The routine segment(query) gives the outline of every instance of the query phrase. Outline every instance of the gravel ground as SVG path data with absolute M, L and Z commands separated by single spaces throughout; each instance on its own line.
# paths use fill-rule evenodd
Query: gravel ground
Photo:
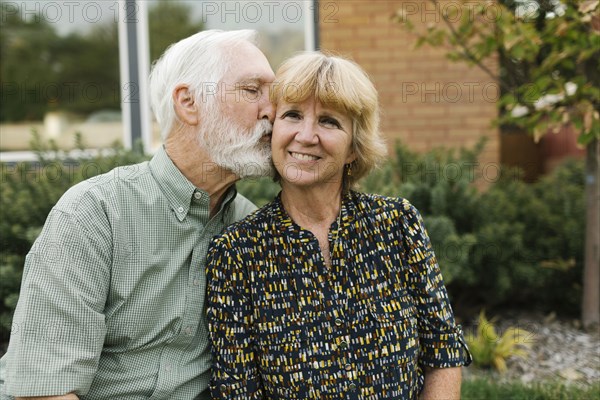
M 463 369 L 465 379 L 484 375 L 500 381 L 511 381 L 516 380 L 526 384 L 547 381 L 558 382 L 586 387 L 600 384 L 600 331 L 586 332 L 581 329 L 577 320 L 559 320 L 552 314 L 548 316 L 514 315 L 504 316 L 496 323 L 498 334 L 504 332 L 507 327 L 512 326 L 524 329 L 532 334 L 524 336 L 531 344 L 526 357 L 514 357 L 507 360 L 507 370 L 504 374 L 488 371 L 482 371 L 471 367 Z

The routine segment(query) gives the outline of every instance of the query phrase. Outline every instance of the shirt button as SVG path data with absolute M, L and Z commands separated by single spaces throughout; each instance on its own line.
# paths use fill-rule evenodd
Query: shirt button
M 343 323 L 342 319 L 338 318 L 336 318 L 335 321 L 335 325 L 338 326 L 338 327 L 343 325 Z
M 344 367 L 346 371 L 351 371 L 352 367 L 351 364 L 346 364 Z
M 199 200 L 200 199 L 202 198 L 202 194 L 199 192 L 195 192 L 194 194 L 194 198 Z
M 170 372 L 172 368 L 170 364 L 168 364 L 165 366 L 165 370 L 168 372 Z
M 184 208 L 182 207 L 178 207 L 177 211 L 178 213 L 182 213 L 184 212 Z
M 221 384 L 220 387 L 221 392 L 225 392 L 227 390 L 227 386 L 225 384 Z
M 193 280 L 193 285 L 195 286 L 199 286 L 200 282 L 200 280 L 196 278 L 196 279 Z
M 347 350 L 348 348 L 348 343 L 346 341 L 342 341 L 339 345 L 339 348 L 342 350 Z
M 356 389 L 356 385 L 355 383 L 351 383 L 348 385 L 348 389 L 351 391 L 355 391 Z
M 184 331 L 185 335 L 190 336 L 191 336 L 192 332 L 192 328 L 188 326 L 189 327 L 186 327 Z

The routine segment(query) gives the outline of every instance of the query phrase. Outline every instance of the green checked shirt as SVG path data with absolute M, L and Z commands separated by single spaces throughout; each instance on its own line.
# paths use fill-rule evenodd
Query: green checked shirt
M 20 298 L 15 312 L 8 353 L 1 359 L 0 378 L 0 394 L 17 396 L 56 395 L 74 392 L 84 399 L 196 399 L 207 388 L 211 363 L 205 309 L 205 258 L 210 239 L 226 226 L 250 213 L 255 207 L 232 187 L 218 213 L 209 218 L 209 194 L 198 189 L 184 177 L 161 148 L 151 161 L 114 170 L 76 185 L 63 196 L 50 213 L 42 231 L 26 258 Z

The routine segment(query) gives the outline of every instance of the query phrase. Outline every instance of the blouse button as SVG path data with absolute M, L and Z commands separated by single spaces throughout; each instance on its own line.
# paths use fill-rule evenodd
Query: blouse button
M 351 383 L 348 385 L 348 389 L 351 391 L 355 391 L 356 389 L 356 385 L 355 383 Z
M 349 363 L 344 366 L 344 367 L 346 371 L 351 371 L 352 368 L 351 363 L 350 365 Z
M 338 326 L 338 327 L 343 325 L 343 323 L 342 319 L 338 318 L 336 318 L 335 321 L 335 325 Z
M 348 343 L 346 341 L 342 341 L 339 345 L 339 348 L 342 350 L 347 350 L 348 348 Z

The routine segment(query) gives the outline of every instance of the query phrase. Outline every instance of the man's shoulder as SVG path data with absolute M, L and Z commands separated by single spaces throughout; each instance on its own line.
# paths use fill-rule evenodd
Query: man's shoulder
M 109 201 L 119 194 L 122 194 L 124 190 L 131 190 L 139 185 L 143 185 L 149 174 L 148 161 L 131 165 L 117 167 L 105 173 L 93 176 L 76 184 L 70 188 L 64 193 L 53 209 L 68 213 L 72 213 L 85 208 Z
M 240 193 L 238 193 L 233 201 L 233 213 L 231 222 L 236 222 L 241 220 L 252 213 L 257 210 L 257 206 Z

